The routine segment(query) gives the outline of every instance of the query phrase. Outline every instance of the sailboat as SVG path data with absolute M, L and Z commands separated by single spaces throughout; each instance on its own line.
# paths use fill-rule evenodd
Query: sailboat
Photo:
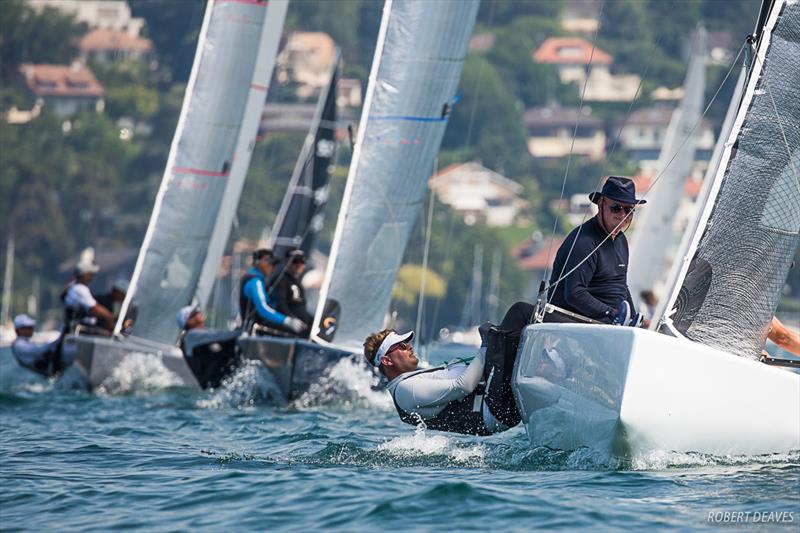
M 239 342 L 244 357 L 259 360 L 272 372 L 285 396 L 291 398 L 335 363 L 361 351 L 364 337 L 381 328 L 390 303 L 391 292 L 407 243 L 425 196 L 427 185 L 442 139 L 460 77 L 478 7 L 478 0 L 458 1 L 387 0 L 385 4 L 363 110 L 331 250 L 309 340 L 252 336 L 241 338 Z
M 176 346 L 180 332 L 174 318 L 178 310 L 191 302 L 203 308 L 210 295 L 214 277 L 220 263 L 255 142 L 257 130 L 274 65 L 288 0 L 235 2 L 208 0 L 193 66 L 167 164 L 148 227 L 113 338 L 103 338 L 71 335 L 65 341 L 76 345 L 78 352 L 76 364 L 86 375 L 92 388 L 101 384 L 130 352 L 141 352 L 158 358 L 188 386 L 204 386 L 216 377 L 197 371 L 206 365 L 195 357 L 190 363 Z M 130 331 L 123 335 L 124 317 L 131 308 L 137 309 L 137 318 Z
M 512 384 L 531 444 L 566 450 L 584 447 L 609 456 L 639 456 L 656 450 L 741 455 L 779 453 L 800 449 L 800 374 L 758 362 L 765 338 L 800 237 L 800 135 L 795 125 L 800 121 L 800 102 L 795 95 L 800 79 L 797 63 L 800 52 L 800 1 L 775 0 L 764 6 L 756 30 L 757 43 L 742 99 L 737 104 L 736 117 L 724 147 L 705 206 L 681 273 L 669 292 L 667 310 L 657 331 L 591 324 L 534 324 L 524 329 Z M 555 349 L 565 366 L 554 369 L 545 354 Z

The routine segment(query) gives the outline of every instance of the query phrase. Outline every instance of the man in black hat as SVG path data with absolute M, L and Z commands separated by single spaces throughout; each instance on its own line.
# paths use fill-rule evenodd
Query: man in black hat
M 627 283 L 628 255 L 628 245 L 624 232 L 630 225 L 636 207 L 647 201 L 635 198 L 635 185 L 628 177 L 608 176 L 601 191 L 591 193 L 588 198 L 598 206 L 598 215 L 571 231 L 556 254 L 550 281 L 549 300 L 553 305 L 601 322 L 627 325 L 636 324 L 633 303 Z M 546 315 L 545 321 L 561 321 L 556 315 Z
M 302 321 L 307 326 L 301 336 L 307 336 L 314 317 L 307 311 L 305 293 L 301 281 L 303 275 L 305 271 L 305 257 L 302 250 L 293 250 L 287 254 L 286 262 L 281 272 L 274 282 L 274 291 L 276 302 L 276 307 L 278 311 L 288 316 L 294 317 Z

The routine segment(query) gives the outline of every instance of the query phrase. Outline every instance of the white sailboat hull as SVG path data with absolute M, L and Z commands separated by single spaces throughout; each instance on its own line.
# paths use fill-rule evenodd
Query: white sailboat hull
M 100 337 L 70 335 L 65 340 L 65 346 L 74 346 L 77 351 L 74 365 L 85 377 L 91 389 L 96 388 L 116 377 L 116 373 L 123 367 L 125 359 L 140 354 L 153 358 L 167 370 L 182 380 L 182 385 L 192 388 L 200 388 L 199 384 L 181 351 L 175 346 L 158 344 L 146 341 L 138 342 L 132 339 L 123 339 Z
M 537 324 L 526 328 L 514 372 L 515 395 L 532 445 L 567 450 L 587 447 L 611 457 L 633 457 L 652 451 L 698 452 L 719 455 L 747 455 L 776 453 L 800 450 L 800 374 L 769 366 L 696 343 L 640 329 L 600 325 Z M 551 356 L 543 355 L 546 348 L 551 350 Z

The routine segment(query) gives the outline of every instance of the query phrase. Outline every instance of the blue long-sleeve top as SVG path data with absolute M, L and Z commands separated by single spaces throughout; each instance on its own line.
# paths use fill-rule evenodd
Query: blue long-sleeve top
M 247 276 L 253 276 L 245 284 L 243 289 L 245 297 L 252 302 L 257 313 L 263 320 L 280 325 L 285 321 L 286 316 L 275 309 L 275 304 L 267 291 L 264 276 L 259 270 L 254 267 L 247 272 Z
M 623 299 L 627 300 L 633 309 L 633 302 L 627 285 L 628 253 L 628 245 L 625 235 L 620 232 L 614 239 L 606 238 L 608 234 L 600 226 L 596 218 L 592 218 L 577 228 L 573 229 L 557 252 L 554 262 L 550 281 L 551 285 L 563 274 L 568 272 L 588 256 L 587 260 L 572 273 L 550 290 L 551 302 L 557 306 L 594 319 L 610 322 L 618 306 Z M 591 253 L 599 244 L 600 248 Z

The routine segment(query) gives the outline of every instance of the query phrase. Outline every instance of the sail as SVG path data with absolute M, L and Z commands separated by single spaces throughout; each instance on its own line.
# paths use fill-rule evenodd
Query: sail
M 701 26 L 695 33 L 690 59 L 684 84 L 684 95 L 680 105 L 674 111 L 667 129 L 657 165 L 657 179 L 647 195 L 649 203 L 640 208 L 631 244 L 631 253 L 628 277 L 630 291 L 635 301 L 639 301 L 642 290 L 656 290 L 668 272 L 672 257 L 668 253 L 675 240 L 673 227 L 680 200 L 683 196 L 684 184 L 694 162 L 698 123 L 701 117 L 705 84 L 706 32 Z
M 307 257 L 310 255 L 316 236 L 322 228 L 323 212 L 328 195 L 328 185 L 336 149 L 336 143 L 337 89 L 339 74 L 339 57 L 338 50 L 331 68 L 330 82 L 320 95 L 312 126 L 306 138 L 276 220 L 269 242 L 275 256 L 282 259 L 290 249 L 302 249 Z
M 705 175 L 702 187 L 695 202 L 695 215 L 685 229 L 665 284 L 666 291 L 663 297 L 659 299 L 654 314 L 651 318 L 651 329 L 657 329 L 666 309 L 671 309 L 678 294 L 680 287 L 677 281 L 683 279 L 691 258 L 689 251 L 699 227 L 703 224 L 703 212 L 711 197 L 711 192 L 714 188 L 715 179 L 726 143 L 732 130 L 743 94 L 746 77 L 746 68 L 741 68 L 730 102 Z
M 447 123 L 449 111 L 457 88 L 478 7 L 478 0 L 443 0 L 432 2 L 421 0 L 387 0 L 385 6 L 353 157 L 312 333 L 319 340 L 324 311 L 338 302 L 339 310 L 336 338 L 338 345 L 360 346 L 365 336 L 381 327 L 389 305 L 397 271 L 420 208 Z
M 209 0 L 207 6 L 190 79 L 167 164 L 151 218 L 120 316 L 124 317 L 130 305 L 137 307 L 137 319 L 131 331 L 132 335 L 163 343 L 174 343 L 178 336 L 175 314 L 192 300 L 203 305 L 211 290 L 213 277 L 217 270 L 249 162 L 276 54 L 287 6 L 287 0 L 234 2 L 223 0 Z
M 706 207 L 700 235 L 667 325 L 690 339 L 750 358 L 758 358 L 800 238 L 800 127 L 800 101 L 797 97 L 800 76 L 800 1 L 775 1 L 760 36 L 745 94 L 718 171 L 719 184 L 712 201 Z

